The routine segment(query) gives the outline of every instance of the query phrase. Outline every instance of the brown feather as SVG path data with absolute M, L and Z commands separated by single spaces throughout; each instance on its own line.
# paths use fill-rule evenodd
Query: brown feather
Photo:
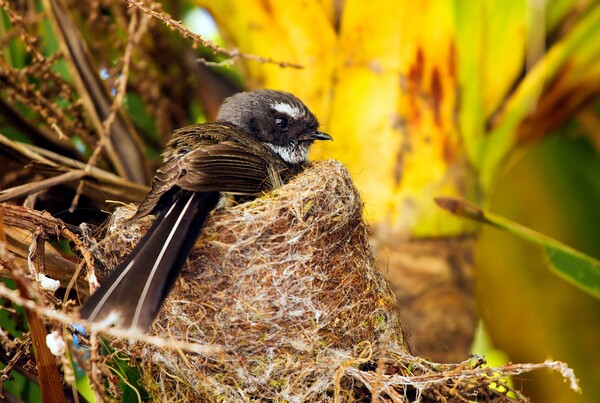
M 284 162 L 270 149 L 261 142 L 253 138 L 237 127 L 226 123 L 207 123 L 192 125 L 176 130 L 168 143 L 164 154 L 165 162 L 156 172 L 150 192 L 142 202 L 132 220 L 154 212 L 165 194 L 176 187 L 186 190 L 201 192 L 221 192 L 239 195 L 254 195 L 275 188 L 282 183 L 279 175 L 288 169 Z

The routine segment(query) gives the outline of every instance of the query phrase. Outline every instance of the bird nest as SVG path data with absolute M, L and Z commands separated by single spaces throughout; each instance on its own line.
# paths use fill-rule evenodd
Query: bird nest
M 434 365 L 411 355 L 406 345 L 395 297 L 376 266 L 367 238 L 367 228 L 363 220 L 360 196 L 342 164 L 333 160 L 314 164 L 288 184 L 253 201 L 213 211 L 184 270 L 153 326 L 152 333 L 167 339 L 220 346 L 216 354 L 191 354 L 175 349 L 166 349 L 143 343 L 131 344 L 115 339 L 111 340 L 112 348 L 129 355 L 142 370 L 142 385 L 156 401 L 353 401 L 420 399 L 443 400 L 460 396 L 470 399 L 503 395 L 488 386 L 498 376 L 477 372 L 479 363 L 469 361 L 460 368 L 475 371 L 458 377 L 448 376 L 443 370 L 456 374 L 457 366 Z M 101 244 L 107 267 L 120 260 L 147 229 L 150 218 L 131 223 L 126 220 L 133 212 L 132 206 L 118 208 L 107 228 L 108 234 Z

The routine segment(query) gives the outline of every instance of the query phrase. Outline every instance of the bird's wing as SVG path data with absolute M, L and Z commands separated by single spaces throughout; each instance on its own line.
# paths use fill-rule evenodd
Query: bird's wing
M 176 149 L 187 151 L 181 154 L 173 153 L 157 171 L 153 181 L 151 190 L 141 203 L 132 219 L 136 219 L 155 212 L 169 197 L 173 190 L 180 188 L 186 190 L 200 192 L 222 192 L 240 195 L 248 195 L 257 194 L 281 186 L 280 172 L 286 169 L 286 165 L 265 146 L 253 140 L 243 139 L 245 145 L 235 140 L 210 136 L 214 132 L 207 130 L 203 130 L 203 136 L 197 136 L 190 142 L 190 136 L 197 134 L 192 131 L 184 136 L 179 136 L 174 139 L 183 142 Z M 187 148 L 185 142 L 191 144 Z
M 279 165 L 279 161 L 266 152 L 259 152 L 235 141 L 224 141 L 197 148 L 183 156 L 179 161 L 179 168 L 183 174 L 176 181 L 176 185 L 186 190 L 205 192 L 223 192 L 242 195 L 255 194 L 272 189 L 280 185 L 278 170 L 284 168 Z

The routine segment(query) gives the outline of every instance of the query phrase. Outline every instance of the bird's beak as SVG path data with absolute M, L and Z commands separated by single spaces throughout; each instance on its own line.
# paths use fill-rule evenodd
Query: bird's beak
M 300 136 L 300 140 L 303 141 L 324 140 L 333 140 L 333 139 L 330 135 L 323 132 L 317 131 L 312 131 L 314 132 L 307 133 Z

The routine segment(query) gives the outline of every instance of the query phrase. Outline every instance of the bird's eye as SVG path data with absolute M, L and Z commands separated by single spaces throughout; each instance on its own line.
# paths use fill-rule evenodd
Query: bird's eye
M 288 129 L 289 123 L 287 118 L 282 116 L 278 116 L 277 118 L 276 116 L 275 122 L 278 127 L 285 130 L 286 129 Z

